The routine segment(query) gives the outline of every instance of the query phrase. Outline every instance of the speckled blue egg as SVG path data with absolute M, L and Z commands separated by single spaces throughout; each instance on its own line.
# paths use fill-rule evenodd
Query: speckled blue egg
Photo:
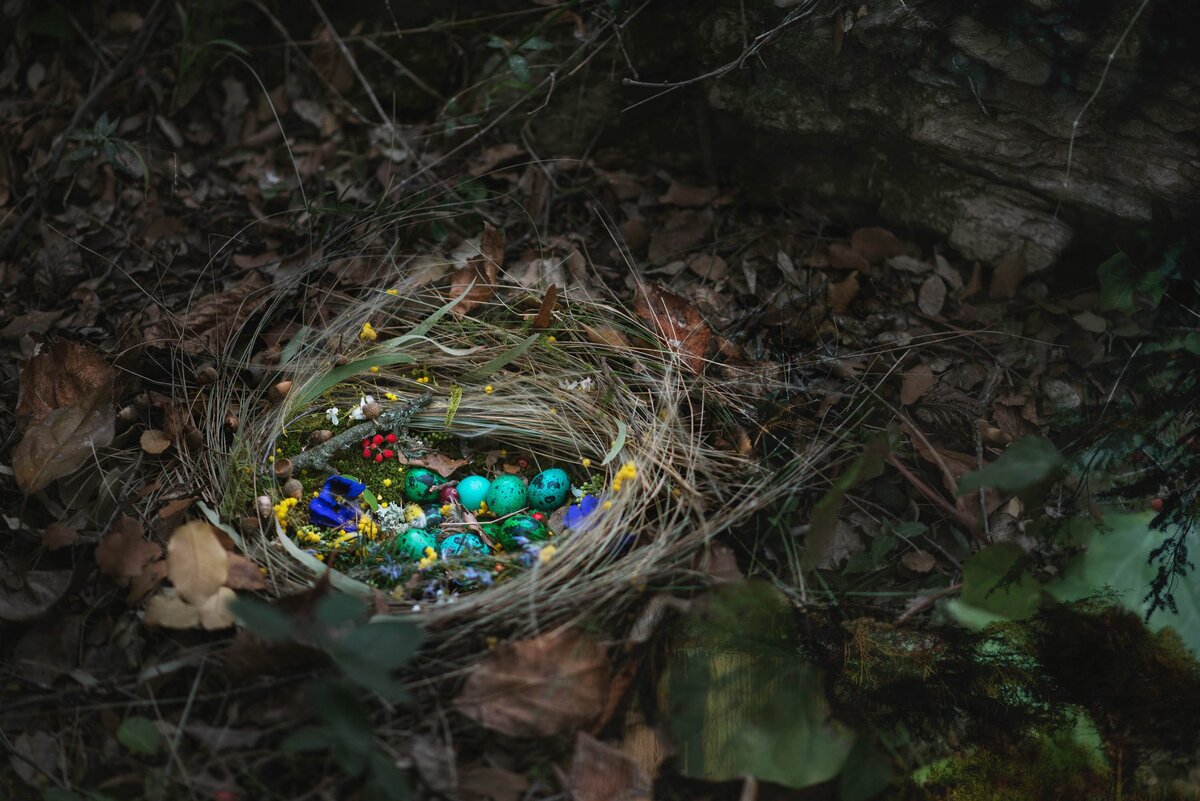
M 489 510 L 499 517 L 511 514 L 525 508 L 527 501 L 527 492 L 525 483 L 521 478 L 511 475 L 503 475 L 494 480 L 484 499 Z
M 570 495 L 571 483 L 568 474 L 560 468 L 552 468 L 539 473 L 531 479 L 528 488 L 528 503 L 531 508 L 542 511 L 552 511 L 562 506 Z
M 488 549 L 479 536 L 468 531 L 451 535 L 442 541 L 440 545 L 440 554 L 443 559 L 449 559 L 464 556 L 482 556 L 488 554 Z
M 434 488 L 444 482 L 441 478 L 431 470 L 421 467 L 410 467 L 405 470 L 404 479 L 404 495 L 408 500 L 420 503 L 430 502 L 436 498 L 437 492 Z
M 424 512 L 426 519 L 426 528 L 429 529 L 439 528 L 445 520 L 441 510 L 441 505 L 436 503 L 425 507 Z
M 492 484 L 487 478 L 477 475 L 469 475 L 458 482 L 457 488 L 460 501 L 464 508 L 471 512 L 476 512 L 487 495 Z
M 519 514 L 506 519 L 501 525 L 501 530 L 507 540 L 512 540 L 518 537 L 522 537 L 531 542 L 544 541 L 548 536 L 548 530 L 544 522 L 535 519 L 528 515 Z M 510 550 L 506 544 L 506 550 Z
M 436 538 L 428 532 L 420 529 L 411 529 L 397 536 L 393 548 L 394 552 L 409 559 L 418 560 L 424 557 L 427 548 L 433 548 L 436 553 L 437 547 Z

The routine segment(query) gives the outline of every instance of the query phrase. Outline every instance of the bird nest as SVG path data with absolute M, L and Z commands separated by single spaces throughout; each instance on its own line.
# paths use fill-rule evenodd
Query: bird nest
M 274 398 L 243 402 L 232 458 L 210 476 L 222 486 L 221 517 L 236 518 L 257 502 L 261 523 L 241 543 L 280 596 L 304 590 L 325 577 L 339 590 L 372 597 L 392 614 L 409 616 L 432 628 L 529 630 L 591 612 L 617 613 L 636 600 L 643 589 L 694 577 L 696 555 L 712 538 L 797 490 L 809 474 L 808 461 L 798 459 L 773 475 L 728 445 L 727 424 L 750 414 L 743 381 L 731 370 L 714 379 L 645 308 L 636 316 L 616 300 L 565 296 L 549 305 L 511 288 L 489 291 L 487 302 L 462 304 L 470 289 L 449 300 L 435 291 L 397 287 L 375 289 L 329 313 L 321 329 L 304 328 L 282 352 Z M 565 505 L 538 514 L 549 533 L 532 540 L 504 535 L 502 522 L 478 510 L 447 502 L 434 542 L 455 534 L 478 537 L 489 547 L 448 556 L 406 546 L 392 525 L 403 519 L 405 477 L 416 472 L 437 492 L 470 474 L 530 478 L 547 469 L 564 470 L 573 487 Z M 358 524 L 335 534 L 311 525 L 312 505 L 331 500 Z M 355 508 L 325 483 L 336 474 L 365 485 Z M 354 428 L 352 448 L 335 438 Z

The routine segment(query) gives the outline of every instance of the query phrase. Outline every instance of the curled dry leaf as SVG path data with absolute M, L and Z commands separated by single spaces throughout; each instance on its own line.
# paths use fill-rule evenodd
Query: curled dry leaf
M 617 349 L 629 348 L 632 344 L 623 332 L 611 327 L 591 326 L 584 324 L 584 330 L 588 340 L 596 344 L 604 344 Z
M 163 431 L 155 429 L 148 429 L 142 433 L 139 441 L 142 448 L 147 454 L 156 455 L 163 453 L 171 446 L 172 442 Z
M 469 463 L 467 459 L 454 459 L 439 452 L 435 452 L 422 457 L 412 458 L 404 456 L 402 451 L 396 451 L 396 457 L 400 464 L 425 467 L 437 473 L 444 478 L 448 478 L 458 469 Z
M 850 274 L 847 278 L 840 282 L 829 284 L 827 290 L 827 302 L 832 312 L 836 314 L 844 314 L 858 295 L 860 288 L 857 272 Z
M 96 562 L 101 572 L 119 585 L 126 586 L 134 579 L 142 574 L 147 565 L 161 557 L 162 549 L 158 544 L 145 539 L 141 523 L 132 517 L 122 514 L 101 540 L 95 551 Z
M 708 254 L 696 254 L 688 259 L 686 266 L 695 274 L 709 281 L 720 281 L 728 275 L 728 266 L 725 260 L 718 255 Z
M 38 618 L 50 609 L 63 597 L 70 585 L 73 572 L 69 570 L 36 570 L 21 572 L 12 571 L 7 564 L 0 564 L 0 620 L 12 622 L 23 622 Z
M 228 575 L 226 581 L 226 586 L 236 590 L 267 590 L 268 585 L 258 565 L 245 557 L 235 554 L 228 554 Z
M 479 156 L 469 160 L 468 171 L 471 176 L 478 177 L 488 173 L 498 165 L 512 160 L 526 152 L 521 146 L 514 143 L 502 143 L 485 148 Z
M 906 552 L 901 557 L 901 561 L 904 566 L 914 572 L 923 574 L 931 571 L 936 565 L 936 560 L 933 555 L 925 551 L 919 549 Z
M 886 229 L 878 227 L 866 227 L 855 230 L 851 236 L 851 247 L 861 255 L 869 262 L 876 263 L 905 253 L 905 247 L 896 236 Z
M 662 226 L 654 231 L 650 240 L 648 252 L 649 260 L 657 266 L 663 266 L 681 257 L 687 251 L 701 244 L 707 240 L 712 227 L 714 216 L 711 209 L 706 208 L 701 210 L 691 209 L 677 211 L 668 217 Z
M 499 271 L 503 264 L 505 240 L 504 234 L 486 222 L 480 238 L 479 253 L 469 259 L 466 265 L 456 270 L 451 277 L 450 296 L 457 299 L 470 288 L 469 293 L 452 308 L 453 313 L 459 316 L 463 316 L 494 297 Z
M 42 423 L 53 410 L 70 406 L 83 406 L 98 394 L 111 391 L 115 376 L 114 370 L 100 353 L 89 347 L 77 343 L 59 340 L 45 347 L 35 356 L 21 363 L 19 377 L 19 394 L 16 414 L 19 425 L 29 426 Z
M 180 596 L 191 604 L 199 605 L 215 594 L 225 583 L 229 574 L 229 555 L 217 537 L 211 525 L 202 521 L 193 521 L 176 528 L 168 544 L 168 575 Z
M 608 663 L 603 648 L 576 629 L 566 628 L 531 639 L 503 643 L 472 669 L 455 703 L 460 712 L 490 729 L 511 736 L 551 736 L 585 725 L 603 712 L 609 681 Z
M 648 283 L 642 287 L 638 293 L 634 310 L 636 315 L 659 334 L 665 346 L 678 354 L 685 365 L 695 373 L 702 373 L 712 333 L 697 308 L 685 299 L 653 283 Z
M 176 344 L 189 354 L 196 355 L 205 353 L 216 354 L 223 353 L 229 336 L 260 307 L 266 298 L 264 279 L 256 272 L 251 272 L 238 283 L 226 290 L 201 297 L 181 316 L 168 316 L 146 328 L 143 338 L 147 344 L 162 347 Z
M 55 522 L 48 525 L 43 534 L 42 542 L 50 551 L 75 544 L 79 538 L 79 531 L 61 522 Z
M 1015 297 L 1019 285 L 1026 275 L 1027 267 L 1027 261 L 1023 249 L 1011 252 L 1000 259 L 994 270 L 988 294 L 991 299 L 1009 299 Z
M 828 248 L 828 258 L 829 266 L 838 269 L 850 269 L 868 273 L 870 269 L 870 263 L 860 252 L 845 244 L 836 242 L 830 244 Z
M 925 395 L 933 386 L 936 381 L 931 367 L 927 364 L 922 363 L 917 365 L 904 374 L 901 390 L 901 401 L 903 405 L 911 405 Z
M 13 452 L 12 467 L 17 484 L 27 494 L 39 491 L 57 479 L 70 474 L 95 457 L 95 451 L 111 444 L 115 435 L 115 413 L 112 402 L 112 389 L 110 385 L 99 389 L 92 394 L 81 397 L 71 404 L 53 409 L 39 422 L 29 427 Z
M 579 801 L 647 801 L 651 798 L 651 781 L 640 765 L 620 750 L 604 743 L 584 732 L 579 732 L 576 737 L 568 785 L 572 799 Z

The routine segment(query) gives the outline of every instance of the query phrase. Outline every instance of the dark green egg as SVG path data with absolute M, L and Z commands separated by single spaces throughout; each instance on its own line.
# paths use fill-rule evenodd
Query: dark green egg
M 509 518 L 501 524 L 501 530 L 507 539 L 511 540 L 517 537 L 523 537 L 532 542 L 542 541 L 548 538 L 548 529 L 544 522 L 535 519 L 528 515 L 519 514 Z
M 393 546 L 394 552 L 409 559 L 418 560 L 426 556 L 426 548 L 432 548 L 437 551 L 437 542 L 435 537 L 427 531 L 413 528 L 402 534 L 398 535 Z
M 527 502 L 527 491 L 524 481 L 517 476 L 509 475 L 502 475 L 493 480 L 485 498 L 488 509 L 498 517 L 509 515 L 524 508 Z
M 552 511 L 562 506 L 567 500 L 570 494 L 571 484 L 568 474 L 560 468 L 552 468 L 539 473 L 531 479 L 528 489 L 528 503 L 531 508 L 542 511 Z
M 437 493 L 435 487 L 442 483 L 442 479 L 435 473 L 428 469 L 420 467 L 410 467 L 405 470 L 404 481 L 404 495 L 408 500 L 419 503 L 431 502 L 436 499 Z
M 443 559 L 450 559 L 462 556 L 481 556 L 489 554 L 489 550 L 478 535 L 468 532 L 464 532 L 451 535 L 442 541 L 440 548 L 440 554 Z

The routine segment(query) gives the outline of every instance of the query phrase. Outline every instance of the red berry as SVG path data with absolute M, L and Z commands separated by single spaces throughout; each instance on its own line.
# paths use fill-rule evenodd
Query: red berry
M 382 456 L 386 459 L 391 459 L 395 454 L 392 449 L 384 449 L 382 452 Z
M 386 437 L 386 442 L 390 444 L 397 442 L 398 439 L 397 435 L 393 433 L 389 433 Z
M 379 445 L 383 443 L 384 439 L 382 435 L 377 434 L 372 437 L 372 444 Z
M 370 442 L 369 438 L 363 438 L 362 443 L 362 445 L 365 449 L 368 445 L 369 447 Z
M 364 448 L 362 454 L 364 459 L 370 459 L 372 455 L 370 448 Z
M 382 453 L 379 453 L 375 455 L 375 461 L 376 463 L 380 463 L 382 462 L 384 457 Z
M 535 520 L 540 522 L 545 519 L 545 515 L 539 512 L 535 512 L 530 516 Z
M 1151 509 L 1156 512 L 1158 512 L 1162 510 L 1164 506 L 1164 502 L 1162 498 L 1153 498 L 1150 503 Z

